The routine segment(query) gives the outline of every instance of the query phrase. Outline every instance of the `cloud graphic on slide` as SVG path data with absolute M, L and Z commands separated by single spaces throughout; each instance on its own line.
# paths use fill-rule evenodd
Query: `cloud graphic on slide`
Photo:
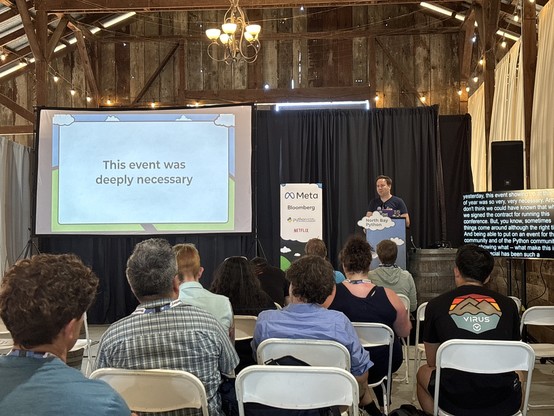
M 105 121 L 108 122 L 118 122 L 120 121 L 118 117 L 114 116 L 111 116 L 111 115 L 107 117 Z
M 53 124 L 56 125 L 71 125 L 75 120 L 72 115 L 66 114 L 61 114 L 59 115 L 55 115 L 53 118 Z
M 222 114 L 218 116 L 218 117 L 214 122 L 215 125 L 227 127 L 231 127 L 235 125 L 235 118 L 234 114 Z
M 405 244 L 405 241 L 400 238 L 396 237 L 394 237 L 389 239 L 397 244 L 397 246 L 401 246 L 401 245 Z
M 175 120 L 178 121 L 193 121 L 193 120 L 185 115 L 183 115 L 177 119 Z
M 283 246 L 280 250 L 280 252 L 285 254 L 286 253 L 290 253 L 292 250 L 289 248 L 285 246 Z
M 295 252 L 294 257 L 299 257 L 302 255 L 300 253 L 296 253 Z

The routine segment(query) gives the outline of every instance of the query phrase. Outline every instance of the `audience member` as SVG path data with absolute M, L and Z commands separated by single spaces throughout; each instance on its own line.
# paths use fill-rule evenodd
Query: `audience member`
M 316 238 L 312 238 L 306 243 L 305 250 L 305 254 L 310 255 L 316 255 L 325 259 L 327 258 L 327 248 L 323 240 Z M 340 283 L 346 279 L 343 273 L 337 270 L 334 270 L 334 277 L 336 284 Z
M 385 324 L 394 330 L 397 337 L 406 337 L 410 334 L 411 325 L 408 314 L 402 302 L 393 290 L 374 285 L 367 277 L 372 258 L 370 245 L 362 236 L 354 236 L 349 239 L 339 254 L 339 258 L 346 275 L 345 281 L 337 285 L 335 297 L 328 308 L 343 312 L 352 322 L 373 322 Z M 388 373 L 389 347 L 381 346 L 368 349 L 374 365 L 368 372 L 368 383 L 375 383 Z M 399 338 L 395 338 L 392 362 L 392 372 L 397 371 L 403 361 L 402 348 Z M 371 414 L 381 415 L 374 403 L 366 409 Z M 383 405 L 381 387 L 374 388 L 380 405 Z
M 184 304 L 178 299 L 180 282 L 174 253 L 170 244 L 164 239 L 148 239 L 136 245 L 132 254 L 128 260 L 126 274 L 132 290 L 140 303 L 133 313 L 111 325 L 101 338 L 95 368 L 111 367 L 133 369 L 176 369 L 191 372 L 201 380 L 206 390 L 210 415 L 223 415 L 221 399 L 218 389 L 222 381 L 222 374 L 231 374 L 238 363 L 238 358 L 227 332 L 211 313 L 192 305 Z M 178 414 L 199 415 L 199 411 L 184 410 Z
M 423 336 L 427 363 L 420 368 L 417 374 L 417 388 L 419 403 L 424 411 L 432 414 L 434 403 L 433 399 L 437 349 L 441 343 L 453 339 L 520 340 L 519 315 L 515 302 L 509 298 L 484 287 L 494 267 L 494 259 L 488 251 L 475 245 L 468 244 L 459 248 L 455 259 L 454 276 L 456 288 L 429 301 L 426 310 Z M 515 414 L 519 410 L 521 403 L 521 384 L 515 372 L 499 374 L 473 374 L 450 369 L 442 369 L 441 376 L 440 408 L 449 413 L 462 416 L 509 415 Z
M 402 294 L 409 297 L 411 313 L 417 310 L 417 296 L 416 287 L 412 276 L 410 272 L 395 265 L 398 253 L 398 248 L 396 243 L 391 240 L 383 240 L 377 244 L 377 254 L 381 263 L 378 268 L 370 271 L 368 277 L 374 284 L 391 289 L 398 294 Z
M 254 271 L 260 282 L 262 288 L 272 299 L 275 302 L 284 307 L 288 303 L 289 289 L 289 284 L 285 277 L 285 273 L 279 268 L 269 265 L 266 259 L 261 257 L 254 257 L 251 261 L 251 263 L 254 267 Z
M 199 282 L 204 270 L 201 266 L 199 253 L 194 244 L 178 244 L 173 247 L 176 257 L 179 276 L 182 282 L 179 288 L 179 298 L 182 302 L 196 306 L 209 312 L 217 319 L 228 332 L 231 339 L 234 340 L 234 335 L 233 312 L 230 301 L 227 297 L 213 293 L 205 289 Z
M 0 413 L 4 415 L 77 415 L 93 416 L 102 415 L 127 416 L 131 413 L 124 401 L 113 389 L 103 382 L 88 379 L 79 371 L 66 365 L 67 354 L 78 338 L 84 319 L 83 315 L 90 306 L 94 298 L 99 281 L 90 268 L 86 267 L 77 256 L 64 254 L 58 255 L 42 254 L 19 261 L 6 272 L 0 287 L 0 316 L 13 337 L 14 346 L 7 356 L 0 356 Z
M 258 315 L 262 310 L 271 309 L 275 309 L 276 306 L 271 298 L 266 292 L 262 290 L 260 282 L 254 274 L 253 268 L 245 257 L 237 256 L 226 258 L 220 265 L 216 271 L 214 279 L 211 286 L 211 292 L 229 297 L 235 315 Z
M 312 255 L 307 255 L 296 260 L 286 272 L 287 278 L 290 282 L 290 304 L 281 310 L 265 311 L 258 316 L 252 346 L 254 353 L 261 342 L 267 338 L 311 339 L 332 340 L 343 344 L 351 354 L 351 372 L 356 378 L 360 386 L 360 405 L 364 406 L 372 401 L 367 380 L 367 372 L 373 364 L 367 351 L 362 348 L 358 337 L 351 323 L 344 314 L 334 311 L 328 310 L 321 306 L 332 292 L 335 285 L 332 266 L 329 262 L 321 257 Z

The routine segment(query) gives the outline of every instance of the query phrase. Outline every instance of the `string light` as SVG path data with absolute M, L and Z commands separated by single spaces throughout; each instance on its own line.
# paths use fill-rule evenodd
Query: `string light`
M 466 92 L 470 92 L 470 88 L 468 85 L 466 88 Z
M 378 102 L 380 98 L 378 94 L 374 97 L 375 102 Z
M 478 65 L 482 65 L 480 66 L 484 65 L 484 60 L 485 59 L 481 58 L 478 63 L 480 64 Z
M 0 60 L 2 61 L 6 61 L 7 57 L 7 55 L 3 49 L 2 48 L 0 55 Z
M 150 107 L 154 109 L 155 107 L 156 109 L 156 103 L 157 102 L 153 101 L 150 103 Z
M 76 94 L 76 90 L 72 88 L 70 90 L 70 94 L 73 96 L 77 95 Z
M 473 78 L 473 82 L 476 83 L 477 83 L 479 79 L 478 76 L 474 76 Z
M 59 77 L 56 75 L 53 76 L 53 81 L 57 83 L 59 81 Z
M 86 101 L 90 103 L 92 101 L 92 97 L 88 96 L 86 96 Z
M 502 40 L 501 45 L 502 48 L 506 48 L 507 44 L 508 43 L 504 40 Z
M 425 96 L 421 96 L 420 99 L 421 102 L 424 103 L 426 102 L 426 97 Z
M 457 94 L 460 96 L 462 95 L 462 90 L 460 90 L 462 89 L 458 90 Z
M 106 99 L 106 103 L 109 107 L 110 106 L 113 104 L 111 99 L 108 97 L 107 101 Z

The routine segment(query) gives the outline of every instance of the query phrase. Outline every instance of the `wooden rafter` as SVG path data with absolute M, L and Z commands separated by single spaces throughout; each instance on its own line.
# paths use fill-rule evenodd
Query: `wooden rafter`
M 11 125 L 9 126 L 0 126 L 0 135 L 12 135 L 29 134 L 33 134 L 34 132 L 34 126 L 32 125 Z
M 460 67 L 460 80 L 467 82 L 470 75 L 472 55 L 473 43 L 470 39 L 474 36 L 475 30 L 475 10 L 472 8 L 462 25 L 460 37 L 459 57 Z
M 0 93 L 0 103 L 18 115 L 32 123 L 36 120 L 33 113 L 25 108 L 21 106 L 11 99 L 4 94 Z
M 60 20 L 55 30 L 51 36 L 48 42 L 47 49 L 45 52 L 45 59 L 50 60 L 54 51 L 64 32 L 67 27 L 68 17 L 64 15 Z
M 43 59 L 44 55 L 36 36 L 35 29 L 30 16 L 25 0 L 15 0 L 18 8 L 19 12 L 23 25 L 31 50 L 36 60 Z
M 67 13 L 74 12 L 88 13 L 109 12 L 125 12 L 129 11 L 146 12 L 165 10 L 192 10 L 225 9 L 229 8 L 229 0 L 198 0 L 192 1 L 170 0 L 56 0 L 36 0 L 35 9 L 51 12 L 63 12 Z M 421 3 L 419 0 L 296 0 L 241 0 L 240 5 L 244 8 L 268 8 L 309 7 L 329 7 L 362 5 L 366 6 L 381 5 L 396 5 Z M 436 4 L 444 3 L 463 2 L 464 0 L 449 1 L 445 0 L 434 0 Z
M 82 32 L 80 28 L 70 23 L 70 27 L 75 34 L 77 42 L 77 49 L 83 63 L 86 81 L 91 91 L 93 98 L 94 103 L 98 106 L 99 100 L 99 92 L 95 76 L 94 74 L 86 47 L 85 40 Z

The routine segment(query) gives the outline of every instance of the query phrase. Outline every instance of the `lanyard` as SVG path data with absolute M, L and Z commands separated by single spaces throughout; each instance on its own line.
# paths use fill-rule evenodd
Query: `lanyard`
M 23 357 L 39 359 L 56 358 L 58 357 L 54 354 L 47 352 L 38 352 L 27 350 L 16 349 L 12 349 L 7 355 L 10 356 Z
M 359 284 L 368 283 L 372 283 L 371 280 L 366 279 L 354 280 L 346 279 L 345 281 L 351 284 Z
M 163 312 L 170 309 L 174 307 L 182 304 L 182 303 L 178 298 L 170 303 L 165 304 L 158 306 L 150 308 L 139 307 L 131 314 L 134 315 L 147 314 Z

